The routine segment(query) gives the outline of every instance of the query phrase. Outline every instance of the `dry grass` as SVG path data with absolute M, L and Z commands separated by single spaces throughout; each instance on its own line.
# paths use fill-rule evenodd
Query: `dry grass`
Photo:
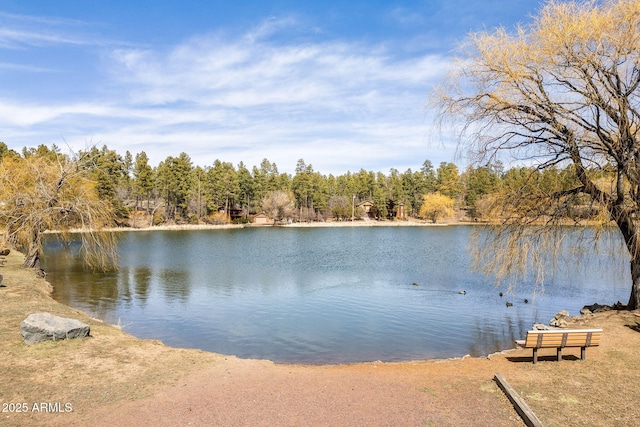
M 626 426 L 637 425 L 640 414 L 640 409 L 637 404 L 640 399 L 640 388 L 633 386 L 640 381 L 640 334 L 636 330 L 640 318 L 629 313 L 612 311 L 576 321 L 577 326 L 595 326 L 604 328 L 603 342 L 599 349 L 587 349 L 587 361 L 570 363 L 540 363 L 535 365 L 514 363 L 510 381 L 547 426 Z
M 29 413 L 0 413 L 0 425 L 186 425 L 290 425 L 295 424 L 318 425 L 522 425 L 514 410 L 491 378 L 500 371 L 526 401 L 546 426 L 633 426 L 640 417 L 640 389 L 634 385 L 640 383 L 640 333 L 636 331 L 640 318 L 629 312 L 610 312 L 576 320 L 576 326 L 602 327 L 605 331 L 601 347 L 587 350 L 587 361 L 573 360 L 580 350 L 565 350 L 565 361 L 553 362 L 554 351 L 540 352 L 542 362 L 532 365 L 530 350 L 514 350 L 484 358 L 467 358 L 462 360 L 322 366 L 279 365 L 264 361 L 243 360 L 200 351 L 168 348 L 158 341 L 138 339 L 51 299 L 49 285 L 28 270 L 21 269 L 22 255 L 12 253 L 0 271 L 4 278 L 0 294 L 0 379 L 0 405 L 27 402 Z M 41 311 L 78 319 L 91 325 L 91 338 L 25 345 L 20 335 L 20 323 L 28 314 Z M 33 403 L 72 404 L 73 413 L 39 413 L 33 411 Z

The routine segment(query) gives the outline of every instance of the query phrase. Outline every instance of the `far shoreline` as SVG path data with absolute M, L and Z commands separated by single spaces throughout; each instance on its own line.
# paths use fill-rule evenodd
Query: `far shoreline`
M 460 226 L 474 226 L 487 224 L 462 221 L 444 222 L 438 223 L 411 221 L 376 221 L 378 220 L 364 221 L 340 221 L 318 222 L 296 222 L 288 224 L 255 224 L 251 223 L 245 224 L 164 224 L 139 227 L 133 226 L 129 226 L 110 227 L 90 230 L 84 229 L 72 229 L 64 231 L 70 233 L 97 232 L 127 232 L 164 231 L 189 231 L 210 230 L 249 229 L 253 228 L 257 229 L 268 228 L 345 228 L 354 227 L 358 228 L 375 227 L 437 227 Z M 63 232 L 60 230 L 47 230 L 43 234 L 57 234 Z
M 340 221 L 318 222 L 295 222 L 288 224 L 255 224 L 251 223 L 245 224 L 167 224 L 138 227 L 118 227 L 106 228 L 102 231 L 116 232 L 131 231 L 159 231 L 204 230 L 213 230 L 253 228 L 333 228 L 356 227 L 441 227 L 463 225 L 478 225 L 470 222 L 444 222 L 438 223 L 411 221 L 375 221 L 377 220 L 365 221 L 360 220 L 358 221 Z M 76 229 L 71 232 L 82 232 L 83 230 Z

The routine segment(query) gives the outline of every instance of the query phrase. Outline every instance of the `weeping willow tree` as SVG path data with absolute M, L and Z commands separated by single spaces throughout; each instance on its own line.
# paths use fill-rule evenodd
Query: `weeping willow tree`
M 640 0 L 607 0 L 603 1 L 548 1 L 530 24 L 521 26 L 511 32 L 502 28 L 471 34 L 452 73 L 437 93 L 436 100 L 446 124 L 453 124 L 465 146 L 483 165 L 498 159 L 508 159 L 529 166 L 533 171 L 515 180 L 492 199 L 493 214 L 502 221 L 497 226 L 485 231 L 479 247 L 480 259 L 484 260 L 486 269 L 499 277 L 516 276 L 526 270 L 537 269 L 538 278 L 543 278 L 546 261 L 544 253 L 555 255 L 568 229 L 561 227 L 576 205 L 590 211 L 590 224 L 615 225 L 622 237 L 631 272 L 631 293 L 628 304 L 629 309 L 638 308 L 640 301 L 640 246 L 638 223 L 638 211 L 640 207 Z M 567 173 L 563 182 L 552 184 L 544 180 L 544 171 L 560 167 Z
M 100 269 L 106 269 L 116 266 L 116 240 L 114 234 L 102 230 L 114 224 L 115 214 L 109 201 L 100 199 L 94 182 L 90 180 L 86 168 L 81 167 L 82 158 L 72 158 L 53 151 L 41 155 L 34 154 L 23 157 L 19 156 L 5 156 L 0 161 L 0 226 L 3 230 L 4 239 L 11 245 L 25 254 L 24 267 L 40 269 L 40 262 L 42 255 L 42 241 L 44 233 L 48 231 L 57 231 L 61 239 L 68 242 L 73 238 L 72 232 L 81 239 L 83 256 L 88 266 Z
M 420 215 L 421 217 L 430 219 L 434 225 L 439 219 L 449 218 L 454 216 L 454 200 L 448 196 L 438 193 L 431 193 L 423 196 L 423 203 L 420 208 Z

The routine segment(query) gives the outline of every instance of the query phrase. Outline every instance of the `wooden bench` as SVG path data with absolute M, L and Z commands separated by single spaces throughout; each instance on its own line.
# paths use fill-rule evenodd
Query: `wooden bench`
M 581 348 L 581 360 L 585 360 L 587 347 L 599 346 L 603 329 L 553 329 L 549 330 L 531 330 L 527 332 L 525 340 L 515 340 L 516 344 L 524 348 L 533 348 L 533 363 L 537 362 L 539 348 L 557 348 L 557 361 L 562 361 L 562 349 L 568 347 Z

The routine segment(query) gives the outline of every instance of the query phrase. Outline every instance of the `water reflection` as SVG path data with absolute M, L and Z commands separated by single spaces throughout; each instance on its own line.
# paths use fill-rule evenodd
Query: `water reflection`
M 191 289 L 190 282 L 190 275 L 188 271 L 184 270 L 179 270 L 163 269 L 159 271 L 157 276 L 162 290 L 167 300 L 170 301 L 187 302 Z
M 135 296 L 142 306 L 145 305 L 150 291 L 151 281 L 152 274 L 150 268 L 146 266 L 140 266 L 133 268 L 127 268 L 133 279 L 135 290 Z
M 56 299 L 112 323 L 122 322 L 136 336 L 163 340 L 166 344 L 284 362 L 331 363 L 383 360 L 389 361 L 470 355 L 481 356 L 508 348 L 535 322 L 547 323 L 559 310 L 566 309 L 575 315 L 585 303 L 623 301 L 628 289 L 625 273 L 610 267 L 606 253 L 574 268 L 568 262 L 542 294 L 533 299 L 534 280 L 526 279 L 503 298 L 491 280 L 469 270 L 470 258 L 467 249 L 470 227 L 386 228 L 294 229 L 271 228 L 205 231 L 141 232 L 125 233 L 120 243 L 121 267 L 117 272 L 101 274 L 84 269 L 76 257 L 78 246 L 62 247 L 52 240 L 45 243 L 46 265 Z M 506 308 L 505 298 L 515 304 Z

